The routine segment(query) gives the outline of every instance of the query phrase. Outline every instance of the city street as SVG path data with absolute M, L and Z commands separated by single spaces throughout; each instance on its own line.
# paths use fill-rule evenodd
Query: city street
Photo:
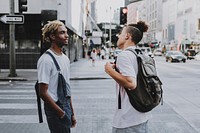
M 150 119 L 148 124 L 150 133 L 200 133 L 200 85 L 199 81 L 200 75 L 200 61 L 191 60 L 187 60 L 186 63 L 173 63 L 165 62 L 165 57 L 155 57 L 158 72 L 163 83 L 164 99 L 163 105 L 158 107 L 152 111 L 152 118 Z M 97 61 L 95 67 L 92 67 L 91 61 L 87 59 L 82 59 L 71 64 L 71 78 L 72 96 L 75 113 L 78 122 L 76 127 L 72 129 L 72 133 L 111 133 L 112 127 L 112 120 L 115 108 L 115 83 L 104 71 L 104 64 L 108 61 L 114 61 L 112 60 Z M 18 75 L 22 78 L 26 78 L 28 81 L 15 81 L 11 82 L 3 80 L 0 83 L 0 133 L 49 133 L 48 129 L 44 113 L 43 112 L 44 123 L 40 124 L 38 122 L 36 98 L 33 86 L 36 80 L 36 70 L 17 70 Z M 8 70 L 2 70 L 0 73 L 0 78 L 3 79 L 8 72 Z

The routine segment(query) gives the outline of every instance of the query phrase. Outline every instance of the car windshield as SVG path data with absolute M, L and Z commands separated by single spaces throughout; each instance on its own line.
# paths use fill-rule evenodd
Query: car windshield
M 169 53 L 172 55 L 181 55 L 183 54 L 179 51 L 174 51 Z

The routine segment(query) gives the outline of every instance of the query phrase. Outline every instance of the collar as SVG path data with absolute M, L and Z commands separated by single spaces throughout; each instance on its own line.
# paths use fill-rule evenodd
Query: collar
M 134 46 L 129 46 L 123 50 L 130 49 L 136 49 L 138 47 Z

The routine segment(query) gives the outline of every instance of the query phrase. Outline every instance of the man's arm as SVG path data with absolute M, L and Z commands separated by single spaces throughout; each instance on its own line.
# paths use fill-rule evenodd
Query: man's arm
M 71 125 L 72 129 L 74 126 L 75 128 L 76 122 L 74 111 L 72 104 L 72 97 L 70 100 L 70 104 L 72 111 L 72 119 L 71 117 L 72 121 L 72 127 Z
M 136 79 L 132 77 L 128 76 L 124 76 L 116 71 L 114 70 L 115 64 L 114 64 L 107 62 L 105 66 L 105 72 L 111 76 L 115 81 L 125 88 L 132 89 L 132 90 L 136 88 L 137 84 L 136 83 Z
M 64 116 L 65 112 L 57 105 L 49 95 L 47 92 L 48 88 L 48 84 L 40 83 L 39 84 L 39 92 L 40 96 L 45 103 L 49 105 L 49 107 L 51 107 L 54 111 L 55 109 L 55 111 L 57 114 L 59 118 L 65 117 Z

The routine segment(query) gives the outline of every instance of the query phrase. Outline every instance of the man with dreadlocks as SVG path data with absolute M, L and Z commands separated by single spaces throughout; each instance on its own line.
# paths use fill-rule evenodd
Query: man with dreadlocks
M 63 109 L 59 106 L 58 99 L 57 91 L 58 79 L 58 71 L 51 56 L 45 53 L 39 58 L 37 65 L 39 89 L 40 96 L 44 102 L 44 107 L 48 125 L 51 132 L 52 133 L 70 133 L 70 128 L 75 126 L 76 124 L 76 120 L 74 115 L 74 111 L 72 106 L 72 102 L 71 98 L 67 100 L 66 105 L 62 105 Z M 51 44 L 50 48 L 47 51 L 51 53 L 55 58 L 61 70 L 60 71 L 68 84 L 69 84 L 70 72 L 70 62 L 68 58 L 62 51 L 62 46 L 67 45 L 68 41 L 68 37 L 67 30 L 64 24 L 57 20 L 53 20 L 55 21 L 49 21 L 42 29 L 42 31 L 43 41 Z

